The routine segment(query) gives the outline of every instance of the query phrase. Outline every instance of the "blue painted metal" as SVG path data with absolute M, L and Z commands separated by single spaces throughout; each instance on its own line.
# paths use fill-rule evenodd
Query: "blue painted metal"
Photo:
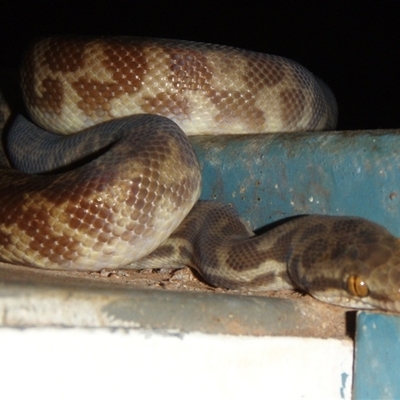
M 400 381 L 399 377 L 400 365 L 400 316 L 395 316 L 360 312 L 357 317 L 357 325 L 355 355 L 355 362 L 353 384 L 353 400 L 378 399 L 382 400 L 387 399 L 400 399 Z
M 203 186 L 202 199 L 210 199 L 234 204 L 244 219 L 249 221 L 253 228 L 258 228 L 276 220 L 293 215 L 308 214 L 355 215 L 370 219 L 387 227 L 394 234 L 400 237 L 400 129 L 389 131 L 365 131 L 291 134 L 247 135 L 220 137 L 203 136 L 191 138 L 203 170 Z

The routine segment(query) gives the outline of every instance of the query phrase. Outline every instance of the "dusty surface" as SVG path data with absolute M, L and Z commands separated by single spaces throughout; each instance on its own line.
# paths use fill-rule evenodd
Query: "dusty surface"
M 141 271 L 123 270 L 118 271 L 106 270 L 99 272 L 85 273 L 77 272 L 72 274 L 79 276 L 86 274 L 85 279 L 108 280 L 117 281 L 124 285 L 128 285 L 138 287 L 162 288 L 166 290 L 178 290 L 203 291 L 221 293 L 233 293 L 243 295 L 252 295 L 293 299 L 306 305 L 308 310 L 312 309 L 312 313 L 304 316 L 305 318 L 309 318 L 312 336 L 326 338 L 330 337 L 335 338 L 353 337 L 354 331 L 355 312 L 352 310 L 323 303 L 306 294 L 288 290 L 276 292 L 258 292 L 220 289 L 212 287 L 203 282 L 196 276 L 192 272 L 189 268 L 174 271 L 166 270 Z
M 146 270 L 141 271 L 129 270 L 104 270 L 100 272 L 58 271 L 50 271 L 0 264 L 0 273 L 5 272 L 12 276 L 12 280 L 19 283 L 49 283 L 53 286 L 59 284 L 77 285 L 82 286 L 87 284 L 89 288 L 94 283 L 105 289 L 115 288 L 134 289 L 152 288 L 165 290 L 222 293 L 241 295 L 245 296 L 252 295 L 284 298 L 288 298 L 300 303 L 305 310 L 303 316 L 309 325 L 309 331 L 304 335 L 313 337 L 330 338 L 353 338 L 354 332 L 355 311 L 322 303 L 305 294 L 293 291 L 267 292 L 259 292 L 228 290 L 210 287 L 191 272 L 189 268 L 174 271 L 168 270 Z M 294 335 L 299 335 L 295 330 L 287 334 Z

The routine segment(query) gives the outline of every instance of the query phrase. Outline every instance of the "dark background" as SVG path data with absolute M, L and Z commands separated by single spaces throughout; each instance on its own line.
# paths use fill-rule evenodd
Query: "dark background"
M 400 35 L 400 2 L 379 0 L 371 1 L 252 1 L 184 1 L 165 0 L 129 1 L 77 1 L 3 0 L 0 4 L 0 67 L 17 69 L 24 48 L 28 42 L 37 36 L 60 34 L 117 34 L 174 38 L 219 43 L 284 56 L 298 61 L 326 82 L 336 95 L 339 107 L 339 129 L 359 129 L 400 128 L 400 59 L 399 55 Z

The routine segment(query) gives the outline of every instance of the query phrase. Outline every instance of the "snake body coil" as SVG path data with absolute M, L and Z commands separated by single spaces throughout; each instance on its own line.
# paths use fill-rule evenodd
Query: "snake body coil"
M 22 87 L 29 112 L 39 125 L 52 131 L 70 133 L 86 129 L 77 135 L 63 136 L 50 134 L 20 117 L 15 121 L 8 139 L 8 152 L 11 163 L 21 171 L 2 166 L 0 188 L 0 259 L 6 262 L 40 268 L 98 270 L 105 268 L 144 268 L 192 266 L 212 285 L 234 288 L 248 287 L 255 289 L 299 288 L 322 300 L 345 306 L 400 311 L 400 243 L 382 227 L 360 218 L 313 216 L 296 218 L 259 236 L 254 236 L 231 207 L 211 202 L 198 202 L 201 180 L 198 162 L 186 137 L 178 126 L 188 133 L 232 133 L 315 130 L 334 128 L 336 121 L 336 104 L 330 90 L 303 67 L 286 59 L 219 46 L 176 41 L 121 38 L 67 38 L 46 39 L 32 46 L 25 58 L 22 75 Z M 137 112 L 144 115 L 120 118 Z

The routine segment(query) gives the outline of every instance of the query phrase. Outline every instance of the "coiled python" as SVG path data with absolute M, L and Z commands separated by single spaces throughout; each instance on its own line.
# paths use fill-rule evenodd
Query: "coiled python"
M 201 183 L 198 161 L 182 129 L 188 134 L 233 133 L 317 130 L 335 128 L 337 112 L 335 101 L 329 89 L 297 63 L 282 58 L 219 46 L 178 41 L 125 38 L 64 38 L 43 39 L 29 49 L 22 68 L 22 87 L 29 114 L 41 127 L 54 132 L 72 133 L 84 129 L 80 134 L 68 136 L 52 135 L 21 117 L 15 120 L 7 140 L 7 151 L 11 164 L 23 172 L 2 166 L 0 185 L 0 259 L 4 262 L 41 268 L 58 269 L 100 270 L 104 268 L 144 268 L 192 266 L 211 284 L 228 288 L 250 287 L 262 289 L 299 288 L 321 300 L 345 306 L 400 311 L 400 245 L 397 239 L 382 227 L 360 218 L 346 217 L 306 216 L 295 218 L 274 228 L 262 235 L 254 236 L 231 207 L 211 202 L 198 201 Z

